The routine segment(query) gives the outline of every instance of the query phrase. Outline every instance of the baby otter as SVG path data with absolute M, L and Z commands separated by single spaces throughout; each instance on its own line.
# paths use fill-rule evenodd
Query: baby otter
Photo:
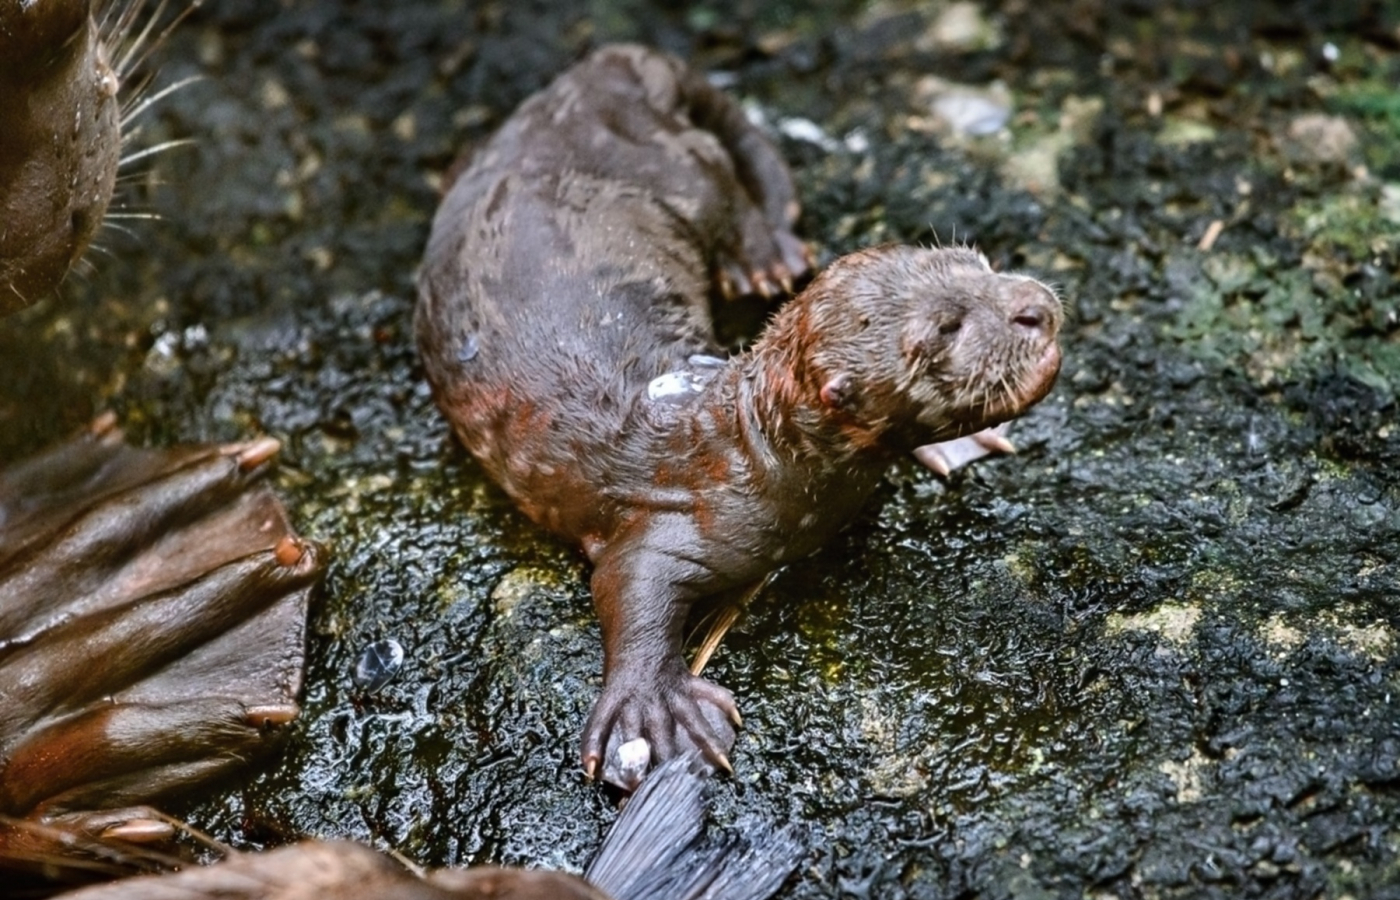
M 744 595 L 776 568 L 818 548 L 851 520 L 894 460 L 912 451 L 928 466 L 944 469 L 957 457 L 929 445 L 961 438 L 994 450 L 1005 443 L 991 428 L 1023 413 L 1050 390 L 1059 368 L 1060 303 L 1048 288 L 1026 276 L 998 274 L 973 250 L 881 246 L 839 258 L 778 313 L 750 350 L 723 360 L 709 317 L 710 291 L 771 293 L 805 273 L 808 257 L 791 229 L 799 211 L 792 181 L 777 151 L 729 99 L 673 57 L 631 45 L 601 48 L 525 103 L 480 150 L 451 186 L 434 219 L 420 278 L 415 332 L 436 399 L 461 441 L 532 519 L 580 544 L 595 568 L 590 583 L 604 638 L 604 686 L 583 733 L 584 771 L 630 787 L 638 775 L 618 768 L 616 748 L 644 737 L 656 762 L 695 748 L 723 769 L 740 718 L 731 692 L 689 673 L 681 655 L 682 626 L 692 605 L 704 598 Z

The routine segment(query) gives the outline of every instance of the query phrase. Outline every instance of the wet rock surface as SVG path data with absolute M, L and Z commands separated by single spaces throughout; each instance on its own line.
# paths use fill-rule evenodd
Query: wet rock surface
M 324 604 L 313 616 L 304 711 L 280 764 L 182 814 L 242 849 L 308 836 L 364 839 L 432 866 L 495 863 L 580 869 L 614 817 L 609 797 L 580 779 L 573 742 L 599 687 L 600 653 L 580 556 L 534 529 L 456 445 L 432 406 L 411 346 L 412 281 L 441 177 L 465 139 L 483 134 L 584 50 L 605 40 L 638 39 L 679 53 L 716 74 L 778 133 L 807 208 L 799 228 L 825 258 L 879 241 L 974 240 L 999 267 L 1028 269 L 1061 286 L 1068 305 L 1064 370 L 1057 391 L 1011 431 L 1020 457 L 979 464 L 944 486 L 909 461 L 840 540 L 778 576 L 710 665 L 745 702 L 733 777 L 716 785 L 717 818 L 807 822 L 814 849 L 783 897 L 1383 897 L 1400 895 L 1400 652 L 1400 423 L 1399 121 L 1400 13 L 1393 4 L 1216 9 L 1191 4 L 701 5 L 679 14 L 645 4 L 286 4 L 237 1 L 202 7 L 168 43 L 161 80 L 207 76 L 160 104 L 143 140 L 198 136 L 199 146 L 158 160 L 161 187 L 132 190 L 166 220 L 111 239 L 93 277 L 0 324 L 0 460 L 18 459 L 109 407 L 144 441 L 235 440 L 263 430 L 284 442 L 275 482 L 300 533 L 334 545 Z M 952 131 L 930 105 L 930 76 L 1011 108 L 1005 127 L 984 136 Z M 363 648 L 391 637 L 406 651 L 402 669 L 376 694 L 354 686 Z

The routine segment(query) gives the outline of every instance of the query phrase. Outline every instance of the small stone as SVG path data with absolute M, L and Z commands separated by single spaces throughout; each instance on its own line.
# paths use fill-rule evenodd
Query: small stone
M 976 137 L 991 135 L 1001 131 L 1010 119 L 1013 104 L 1009 90 L 999 82 L 986 87 L 953 83 L 934 76 L 926 76 L 915 87 L 915 98 L 925 103 L 935 119 L 954 134 Z
M 1284 151 L 1289 158 L 1299 162 L 1343 164 L 1349 161 L 1357 148 L 1358 138 L 1351 124 L 1344 117 L 1319 113 L 1307 113 L 1296 117 L 1289 123 L 1282 142 Z
M 376 693 L 389 683 L 401 668 L 405 657 L 404 650 L 399 642 L 391 638 L 377 641 L 364 648 L 356 662 L 352 678 L 354 685 L 366 695 Z
M 639 737 L 619 745 L 615 752 L 614 765 L 607 767 L 610 781 L 620 786 L 629 787 L 640 782 L 650 766 L 651 755 L 649 742 L 645 738 Z

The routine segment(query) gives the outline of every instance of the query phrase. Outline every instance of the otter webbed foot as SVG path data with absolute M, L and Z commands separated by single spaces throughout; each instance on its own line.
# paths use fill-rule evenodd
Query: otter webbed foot
M 955 470 L 983 457 L 995 454 L 1015 454 L 1015 446 L 1004 436 L 1008 426 L 1004 423 L 995 427 L 983 430 L 971 435 L 953 440 L 920 446 L 913 451 L 916 460 L 939 476 L 946 478 Z
M 689 752 L 698 752 L 713 768 L 732 771 L 728 756 L 736 738 L 736 728 L 742 721 L 731 691 L 689 673 L 679 659 L 663 673 L 644 674 L 619 671 L 609 678 L 583 732 L 582 759 L 585 773 L 628 791 L 635 790 L 650 766 Z
M 0 719 L 0 817 L 27 818 L 95 839 L 158 840 L 170 833 L 169 825 L 143 809 L 236 770 L 275 747 L 298 712 L 308 598 L 326 563 L 326 551 L 294 534 L 280 503 L 262 481 L 279 444 L 269 437 L 231 445 L 141 449 L 125 445 L 112 417 L 102 417 L 77 438 L 0 471 Z M 49 832 L 35 828 L 0 833 L 0 868 L 30 852 Z M 54 859 L 67 856 L 61 843 L 51 848 Z

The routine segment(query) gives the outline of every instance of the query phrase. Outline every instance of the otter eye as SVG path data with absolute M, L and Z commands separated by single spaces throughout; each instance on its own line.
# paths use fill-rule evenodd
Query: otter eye
M 939 334 L 944 336 L 954 334 L 960 330 L 961 324 L 961 320 L 953 320 L 955 321 L 945 322 L 940 325 L 938 329 Z

